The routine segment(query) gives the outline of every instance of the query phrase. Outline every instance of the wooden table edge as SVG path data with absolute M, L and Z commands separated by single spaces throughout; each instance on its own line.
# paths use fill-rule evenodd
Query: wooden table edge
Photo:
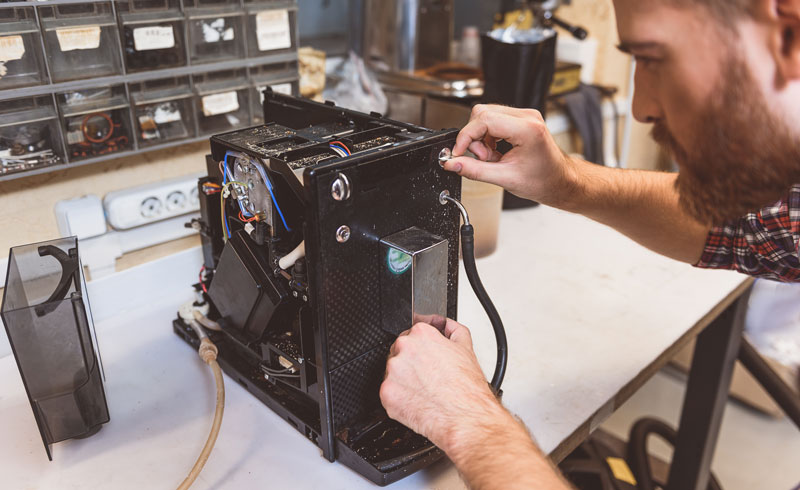
M 559 463 L 585 440 L 590 436 L 593 431 L 675 356 L 682 349 L 745 292 L 750 288 L 755 281 L 753 277 L 748 277 L 715 306 L 676 341 L 625 385 L 620 390 L 615 396 L 596 411 L 590 417 L 549 453 L 549 457 L 555 464 Z

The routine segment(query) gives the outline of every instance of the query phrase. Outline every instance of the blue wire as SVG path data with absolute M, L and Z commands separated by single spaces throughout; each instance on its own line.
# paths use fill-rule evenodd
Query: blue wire
M 267 183 L 267 188 L 278 212 L 283 224 L 287 231 L 293 231 L 288 225 L 273 192 L 272 183 L 267 178 L 266 185 Z
M 352 154 L 347 150 L 348 149 L 341 146 L 333 144 L 328 145 L 332 148 L 336 148 L 342 150 L 346 155 L 350 156 Z
M 223 182 L 222 181 L 223 188 L 226 183 L 227 183 L 228 165 L 227 161 L 228 159 L 228 152 L 226 152 L 224 159 L 224 165 Z
M 287 222 L 274 194 L 272 184 L 268 176 L 264 172 L 260 166 L 256 165 L 256 168 L 259 172 L 270 194 L 272 200 L 287 231 L 292 231 L 292 229 L 288 226 Z M 227 158 L 228 154 L 226 151 L 225 160 L 225 170 L 227 175 Z M 243 214 L 251 216 L 253 215 L 243 210 Z M 241 202 L 240 203 L 240 207 L 242 207 Z

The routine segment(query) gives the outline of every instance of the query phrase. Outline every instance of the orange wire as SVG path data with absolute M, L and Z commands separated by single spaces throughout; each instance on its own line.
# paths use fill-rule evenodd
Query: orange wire
M 253 218 L 246 218 L 244 217 L 242 212 L 240 210 L 239 213 L 239 217 L 240 221 L 245 222 L 245 223 L 254 221 L 258 220 L 258 217 L 256 216 L 251 217 Z

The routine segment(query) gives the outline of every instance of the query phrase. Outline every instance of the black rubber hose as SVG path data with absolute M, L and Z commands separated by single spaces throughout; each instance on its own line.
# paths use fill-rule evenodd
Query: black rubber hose
M 461 234 L 462 256 L 467 277 L 474 292 L 489 317 L 495 334 L 497 345 L 497 358 L 495 371 L 490 383 L 495 393 L 499 393 L 504 378 L 507 365 L 508 354 L 506 333 L 501 319 L 495 307 L 485 289 L 478 274 L 474 254 L 474 230 L 471 225 L 467 224 L 461 226 Z
M 658 488 L 664 488 L 668 486 L 667 482 L 657 481 L 652 474 L 647 447 L 647 439 L 652 434 L 658 435 L 665 441 L 674 447 L 677 439 L 677 431 L 662 421 L 654 418 L 641 418 L 632 427 L 629 434 L 626 457 L 637 483 L 637 489 L 642 490 L 654 490 Z M 709 479 L 707 490 L 721 490 L 721 485 L 712 472 Z
M 743 338 L 740 347 L 738 358 L 749 372 L 754 376 L 759 383 L 769 394 L 772 398 L 782 409 L 798 428 L 800 428 L 800 399 L 794 391 L 771 367 L 761 356 L 755 348 L 747 339 Z

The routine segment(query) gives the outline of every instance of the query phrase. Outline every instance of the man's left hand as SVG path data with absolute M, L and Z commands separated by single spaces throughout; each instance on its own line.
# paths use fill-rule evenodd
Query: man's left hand
M 465 443 L 473 423 L 479 423 L 502 408 L 491 391 L 473 350 L 471 335 L 467 328 L 453 320 L 447 319 L 443 332 L 426 323 L 418 323 L 398 337 L 391 349 L 387 363 L 386 376 L 380 390 L 381 400 L 389 416 L 428 438 L 435 444 L 448 453 L 461 443 Z

